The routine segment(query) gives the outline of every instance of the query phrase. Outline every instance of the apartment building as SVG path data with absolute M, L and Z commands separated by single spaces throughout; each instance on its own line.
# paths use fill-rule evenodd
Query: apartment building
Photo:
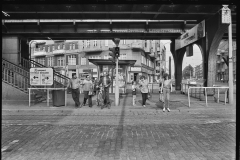
M 93 77 L 97 78 L 99 74 L 98 71 L 97 66 L 89 62 L 89 59 L 109 59 L 109 48 L 116 47 L 112 40 L 67 40 L 65 41 L 54 41 L 39 45 L 38 48 L 33 47 L 33 52 L 31 55 L 32 59 L 46 66 L 55 68 L 56 71 L 71 78 L 72 73 L 77 73 L 78 77 L 82 77 L 85 73 L 90 73 Z M 129 66 L 128 69 L 126 82 L 130 82 L 133 80 L 138 80 L 141 75 L 146 76 L 149 82 L 153 82 L 159 76 L 162 63 L 164 63 L 164 46 L 160 44 L 160 40 L 121 40 L 119 45 L 120 49 L 120 60 L 136 60 L 135 66 Z

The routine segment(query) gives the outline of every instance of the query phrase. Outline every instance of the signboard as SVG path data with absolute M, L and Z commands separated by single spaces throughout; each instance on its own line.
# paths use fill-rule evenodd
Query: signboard
M 203 37 L 205 37 L 205 20 L 203 20 L 203 21 L 195 26 L 191 29 L 186 32 L 187 33 L 182 34 L 179 38 L 175 40 L 175 50 L 182 48 L 194 42 Z
M 39 86 L 53 85 L 53 69 L 51 68 L 30 68 L 30 85 L 41 85 Z
M 131 71 L 136 71 L 141 72 L 141 67 L 131 67 Z
M 231 11 L 228 7 L 228 5 L 223 5 L 222 12 L 222 23 L 229 24 L 231 23 Z

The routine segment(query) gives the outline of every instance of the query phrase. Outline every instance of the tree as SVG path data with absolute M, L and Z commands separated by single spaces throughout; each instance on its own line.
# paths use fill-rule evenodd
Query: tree
M 182 72 L 183 78 L 186 79 L 190 79 L 190 74 L 192 78 L 193 74 L 193 68 L 190 64 L 184 68 Z

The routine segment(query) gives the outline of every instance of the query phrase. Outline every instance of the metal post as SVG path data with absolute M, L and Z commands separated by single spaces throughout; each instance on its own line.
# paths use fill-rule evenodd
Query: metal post
M 218 101 L 217 101 L 219 104 L 219 87 L 218 90 Z
M 29 87 L 29 108 L 31 104 L 31 89 Z
M 206 105 L 207 107 L 207 88 L 205 88 L 205 95 Z
M 49 108 L 49 89 L 47 89 L 47 105 Z
M 116 62 L 116 79 L 115 92 L 115 106 L 118 106 L 119 104 L 119 91 L 118 78 L 118 61 L 119 61 L 117 57 Z
M 229 104 L 233 104 L 233 70 L 232 55 L 232 23 L 231 21 L 228 27 L 228 31 L 229 47 Z

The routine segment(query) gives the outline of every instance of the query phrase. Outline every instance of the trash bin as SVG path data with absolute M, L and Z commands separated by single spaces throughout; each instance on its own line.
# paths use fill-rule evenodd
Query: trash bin
M 57 107 L 61 106 L 65 106 L 65 91 L 63 90 L 53 90 L 52 92 L 52 96 L 53 106 L 57 106 Z

